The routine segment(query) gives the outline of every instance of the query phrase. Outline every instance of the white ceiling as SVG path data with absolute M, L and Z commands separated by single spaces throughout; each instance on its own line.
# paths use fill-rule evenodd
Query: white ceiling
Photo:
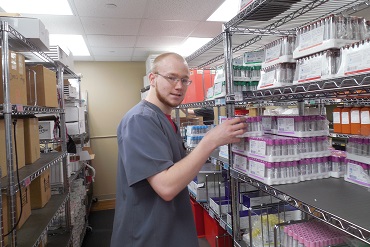
M 44 23 L 50 34 L 81 34 L 84 38 L 91 56 L 87 57 L 74 56 L 74 61 L 145 61 L 149 55 L 156 54 L 166 51 L 171 47 L 180 45 L 189 37 L 214 38 L 222 32 L 222 22 L 207 22 L 206 19 L 222 4 L 224 0 L 137 0 L 68 0 L 74 14 L 73 16 L 37 15 L 28 15 L 20 12 L 21 16 L 38 18 Z M 216 52 L 205 58 L 199 57 L 203 62 L 193 61 L 196 65 L 209 60 L 223 53 L 223 47 L 222 42 L 219 46 L 215 46 Z M 370 21 L 369 7 L 359 12 L 354 10 L 352 14 L 364 17 Z M 267 22 L 247 22 L 247 26 L 254 27 L 265 26 Z M 336 1 L 328 1 L 327 5 L 342 5 Z M 322 11 L 324 16 L 328 12 L 323 4 Z M 109 8 L 106 4 L 115 4 L 117 8 Z M 354 4 L 364 1 L 345 0 Z M 301 1 L 296 6 L 306 4 L 307 0 Z M 317 10 L 313 12 L 319 16 L 321 12 Z M 293 27 L 300 25 L 292 21 Z M 313 20 L 310 15 L 307 21 Z M 285 29 L 293 28 L 287 25 Z M 255 46 L 250 46 L 255 50 Z M 243 40 L 238 43 L 246 42 Z
M 206 19 L 222 4 L 223 0 L 209 0 L 205 1 L 195 0 L 180 0 L 176 1 L 170 0 L 69 0 L 74 16 L 34 15 L 19 13 L 23 16 L 39 18 L 51 34 L 82 34 L 92 57 L 74 57 L 74 61 L 145 61 L 149 55 L 167 51 L 168 47 L 181 45 L 189 37 L 213 38 L 222 32 L 222 22 L 207 22 Z M 115 4 L 117 8 L 109 8 L 106 4 Z

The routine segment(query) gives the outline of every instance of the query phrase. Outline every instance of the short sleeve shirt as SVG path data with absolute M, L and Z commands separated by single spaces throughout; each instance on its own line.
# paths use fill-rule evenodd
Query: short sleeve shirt
M 189 247 L 198 246 L 198 243 L 188 190 L 184 188 L 171 202 L 164 201 L 152 188 L 147 180 L 147 178 L 167 169 L 185 156 L 185 150 L 180 134 L 176 133 L 163 112 L 155 105 L 143 100 L 126 114 L 119 125 L 117 132 L 118 148 L 117 187 L 115 215 L 111 243 L 111 247 L 144 247 L 148 246 L 155 247 Z

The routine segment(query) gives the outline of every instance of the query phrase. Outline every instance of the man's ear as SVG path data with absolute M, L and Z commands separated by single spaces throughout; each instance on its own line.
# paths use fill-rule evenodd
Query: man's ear
M 153 86 L 154 87 L 156 83 L 156 74 L 155 74 L 151 72 L 152 73 L 149 73 L 148 77 L 150 86 Z

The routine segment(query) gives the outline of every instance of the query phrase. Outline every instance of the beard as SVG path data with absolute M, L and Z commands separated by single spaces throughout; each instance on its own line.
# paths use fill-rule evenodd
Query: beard
M 178 103 L 172 103 L 159 92 L 158 87 L 155 88 L 156 91 L 156 95 L 160 102 L 164 104 L 165 105 L 169 106 L 173 108 L 176 107 L 181 104 L 182 101 L 177 104 Z

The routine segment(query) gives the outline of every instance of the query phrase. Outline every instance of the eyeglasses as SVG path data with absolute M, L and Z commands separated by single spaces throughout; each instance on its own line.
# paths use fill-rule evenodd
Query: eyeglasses
M 180 78 L 172 76 L 166 76 L 159 73 L 154 73 L 158 75 L 159 75 L 169 81 L 173 84 L 178 84 L 176 83 L 180 82 L 184 85 L 187 86 L 191 84 L 193 82 L 190 79 L 186 78 Z

